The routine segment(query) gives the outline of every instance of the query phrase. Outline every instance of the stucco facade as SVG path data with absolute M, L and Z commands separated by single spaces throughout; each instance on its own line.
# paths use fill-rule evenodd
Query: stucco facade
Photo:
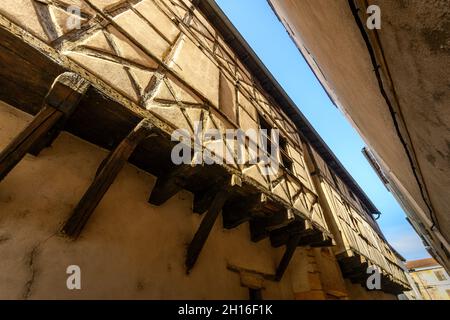
M 81 29 L 68 29 L 67 2 L 4 1 L 0 4 L 1 50 L 0 143 L 3 179 L 0 184 L 0 294 L 2 298 L 208 299 L 248 299 L 250 289 L 260 291 L 264 299 L 347 299 L 394 298 L 407 284 L 398 258 L 385 241 L 370 212 L 373 205 L 348 176 L 332 185 L 321 178 L 327 165 L 314 150 L 322 150 L 326 147 L 297 109 L 285 98 L 283 90 L 268 92 L 268 86 L 273 85 L 267 72 L 243 41 L 230 38 L 234 31 L 218 10 L 207 1 L 194 5 L 188 1 L 175 0 L 109 1 L 67 1 L 81 8 Z M 170 135 L 177 128 L 193 134 L 199 122 L 206 129 L 216 129 L 223 138 L 226 129 L 279 129 L 284 147 L 278 157 L 283 165 L 275 176 L 263 175 L 263 163 L 238 163 L 234 139 L 201 140 L 201 149 L 215 155 L 217 148 L 225 149 L 229 163 L 211 166 L 195 164 L 177 166 L 170 162 Z M 74 111 L 27 147 L 27 154 L 14 166 L 6 166 L 49 122 L 36 123 L 48 109 L 59 108 L 69 100 L 54 104 L 58 90 L 71 90 L 70 85 L 58 85 L 58 76 L 67 71 L 90 85 L 79 96 Z M 66 286 L 66 267 L 77 264 L 82 270 L 82 290 L 69 291 Z M 366 267 L 374 265 L 382 274 L 382 290 L 369 292 L 365 289 Z M 130 137 L 143 118 L 153 130 L 131 149 Z M 328 187 L 340 194 L 343 207 L 333 206 Z M 38 148 L 50 135 L 53 140 Z M 299 118 L 309 126 L 302 130 Z M 20 139 L 28 129 L 30 136 Z
M 423 300 L 450 300 L 450 277 L 443 267 L 437 263 L 433 258 L 427 258 L 429 259 L 424 259 L 408 261 L 406 264 L 415 287 Z

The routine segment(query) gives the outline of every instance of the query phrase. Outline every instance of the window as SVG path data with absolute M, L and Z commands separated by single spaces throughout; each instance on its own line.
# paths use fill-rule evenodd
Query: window
M 280 159 L 282 164 L 288 171 L 293 172 L 293 162 L 289 156 L 287 148 L 287 140 L 283 137 L 280 136 L 279 138 L 280 154 Z
M 269 124 L 265 119 L 265 118 L 260 115 L 259 116 L 259 124 L 261 129 L 266 130 L 266 140 L 267 142 L 265 150 L 268 153 L 272 152 L 271 151 L 271 138 L 272 128 Z
M 287 139 L 279 135 L 280 162 L 282 166 L 289 171 L 293 173 L 293 162 L 289 155 L 287 148 L 288 144 Z M 272 146 L 272 141 L 270 140 L 272 135 L 272 131 L 273 129 L 266 120 L 266 119 L 259 114 L 259 120 L 260 128 L 266 131 L 266 136 L 267 140 L 266 147 L 265 151 L 270 155 Z
M 447 280 L 445 275 L 443 271 L 439 270 L 435 271 L 434 272 L 434 273 L 436 277 L 439 281 L 443 281 Z
M 260 289 L 255 289 L 249 288 L 249 300 L 254 301 L 263 300 L 262 295 L 262 290 Z

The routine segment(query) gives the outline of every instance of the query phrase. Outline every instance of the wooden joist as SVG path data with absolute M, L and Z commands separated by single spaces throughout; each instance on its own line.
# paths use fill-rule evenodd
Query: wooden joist
M 137 146 L 141 143 L 154 132 L 154 127 L 148 119 L 143 119 L 132 131 L 108 156 L 95 177 L 94 180 L 63 227 L 62 233 L 72 238 L 77 238 L 90 217 L 97 206 Z
M 229 229 L 236 228 L 241 224 L 250 220 L 255 217 L 259 217 L 264 216 L 265 207 L 268 202 L 267 196 L 261 192 L 257 194 L 245 197 L 238 197 L 232 201 L 230 201 L 224 206 L 223 211 L 223 224 L 224 228 Z
M 298 217 L 286 226 L 270 232 L 270 237 L 271 245 L 276 248 L 283 246 L 287 243 L 291 235 L 300 233 L 303 237 L 310 234 L 314 232 L 311 224 L 308 220 L 304 220 Z
M 366 282 L 370 274 L 367 273 L 367 270 L 370 265 L 368 262 L 364 262 L 357 267 L 353 268 L 350 272 L 346 274 L 346 277 L 350 279 L 353 283 L 359 283 L 364 286 L 366 285 Z
M 343 273 L 344 277 L 348 277 L 359 274 L 362 272 L 366 272 L 368 260 L 365 257 L 357 253 L 352 253 L 350 256 L 349 253 L 344 253 L 337 256 L 340 267 Z
M 279 242 L 284 243 L 286 247 L 285 252 L 277 268 L 275 278 L 276 281 L 281 281 L 284 274 L 296 249 L 299 245 L 299 243 L 304 236 L 309 234 L 313 229 L 311 224 L 306 220 L 301 220 L 299 217 L 292 222 L 288 225 L 271 233 L 271 241 L 272 245 L 276 244 L 278 247 Z
M 321 247 L 332 246 L 334 243 L 333 239 L 327 235 L 322 232 L 323 231 L 316 230 L 316 231 L 309 235 L 303 236 L 299 243 L 299 247 L 300 246 Z
M 359 284 L 363 287 L 367 289 L 367 281 L 371 274 L 367 272 L 369 266 L 375 266 L 380 273 L 381 279 L 381 291 L 397 295 L 410 289 L 396 281 L 392 276 L 371 263 L 366 259 L 358 254 L 355 254 L 355 256 L 344 258 L 339 260 L 342 272 L 345 278 L 348 278 L 351 282 L 355 284 Z
M 275 230 L 270 233 L 270 238 L 272 246 L 277 247 L 284 245 L 286 246 L 285 252 L 276 271 L 275 281 L 280 281 L 284 273 L 287 268 L 296 248 L 299 246 L 305 246 L 307 245 L 312 247 L 317 246 L 329 245 L 333 239 L 313 227 L 310 221 L 295 217 L 297 218 L 285 227 Z
M 283 208 L 277 212 L 267 217 L 258 217 L 250 221 L 250 228 L 251 240 L 254 242 L 258 242 L 270 236 L 271 232 L 278 229 L 282 228 L 288 225 L 292 222 L 294 217 L 288 209 Z
M 202 214 L 206 212 L 211 205 L 216 195 L 220 188 L 219 184 L 216 186 L 207 188 L 201 191 L 194 194 L 193 207 L 193 212 L 195 213 Z
M 175 167 L 164 175 L 158 178 L 154 187 L 153 188 L 148 202 L 154 205 L 158 205 L 158 206 L 163 204 L 177 193 L 184 188 L 187 181 L 198 169 L 198 167 L 189 165 L 180 165 Z
M 34 117 L 32 121 L 0 154 L 0 181 L 2 181 L 6 176 L 23 158 L 28 153 L 38 155 L 43 148 L 50 146 L 62 129 L 65 123 L 77 106 L 89 87 L 89 82 L 88 82 L 76 74 L 67 72 L 57 77 L 48 93 L 44 101 L 43 106 L 39 113 Z
M 218 216 L 227 200 L 231 195 L 234 189 L 242 185 L 240 178 L 234 175 L 233 175 L 228 183 L 225 185 L 216 193 L 212 202 L 201 222 L 201 223 L 190 244 L 189 245 L 185 262 L 187 273 L 189 273 L 195 264 L 201 251 Z

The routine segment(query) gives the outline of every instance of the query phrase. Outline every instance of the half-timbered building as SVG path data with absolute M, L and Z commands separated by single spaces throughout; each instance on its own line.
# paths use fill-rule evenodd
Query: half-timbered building
M 5 0 L 0 3 L 0 298 L 213 299 L 392 299 L 408 287 L 399 256 L 388 244 L 374 219 L 378 211 L 213 1 L 161 0 Z M 279 169 L 276 175 L 264 175 L 264 162 L 238 162 L 234 139 L 225 139 L 226 129 L 256 129 L 279 130 Z M 182 129 L 194 135 L 197 125 L 220 132 L 221 141 L 202 139 L 200 149 L 213 155 L 218 143 L 225 147 L 228 161 L 212 164 L 198 163 L 194 156 L 191 163 L 174 164 L 170 156 L 176 142 L 170 138 L 174 130 Z M 66 269 L 72 265 L 80 266 L 82 290 L 68 290 Z M 366 287 L 369 267 L 380 273 L 381 289 L 370 290 Z

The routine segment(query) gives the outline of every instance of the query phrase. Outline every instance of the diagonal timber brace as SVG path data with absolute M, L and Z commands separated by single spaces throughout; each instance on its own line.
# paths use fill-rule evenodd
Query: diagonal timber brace
M 92 183 L 63 227 L 62 233 L 72 238 L 77 238 L 95 209 L 112 184 L 119 173 L 137 146 L 150 136 L 154 131 L 154 127 L 147 118 L 140 122 L 124 140 L 107 156 L 106 160 L 101 165 Z
M 276 281 L 281 281 L 282 278 L 289 264 L 301 238 L 301 234 L 293 234 L 295 235 L 291 235 L 286 245 L 286 249 L 284 254 L 277 268 L 275 278 Z
M 312 228 L 311 224 L 306 220 L 302 221 L 296 221 L 292 224 L 295 226 L 294 230 L 290 232 L 287 240 L 285 252 L 277 268 L 275 277 L 275 281 L 281 281 L 282 278 L 294 254 L 296 249 L 299 245 L 302 238 L 307 234 L 311 232 Z
M 0 154 L 0 181 L 2 181 L 6 176 L 23 158 L 28 153 L 38 155 L 42 149 L 49 146 L 59 134 L 67 120 L 73 112 L 90 86 L 88 82 L 74 73 L 66 72 L 56 78 L 44 101 L 41 111 L 35 116 L 30 124 L 18 135 L 11 142 Z
M 158 178 L 154 187 L 153 187 L 148 203 L 155 205 L 162 205 L 177 193 L 184 188 L 185 183 L 187 179 L 195 173 L 199 168 L 194 166 L 188 165 L 181 165 L 176 167 L 165 175 Z
M 200 225 L 191 242 L 188 247 L 186 260 L 185 263 L 188 274 L 195 264 L 202 249 L 218 216 L 226 202 L 233 193 L 233 189 L 243 185 L 239 177 L 233 175 L 230 182 L 229 182 L 218 191 L 215 195 L 205 215 L 202 220 Z

